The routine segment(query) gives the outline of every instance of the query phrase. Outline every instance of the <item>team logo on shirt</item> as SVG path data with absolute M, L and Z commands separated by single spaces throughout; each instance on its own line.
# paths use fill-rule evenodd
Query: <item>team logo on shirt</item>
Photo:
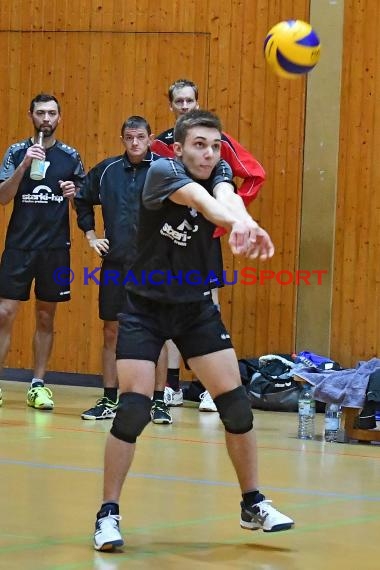
M 183 220 L 183 222 L 178 225 L 176 229 L 172 227 L 169 223 L 165 223 L 161 229 L 160 234 L 170 239 L 177 245 L 184 247 L 186 246 L 188 241 L 192 238 L 192 233 L 198 232 L 198 225 L 192 226 L 187 220 Z
M 227 333 L 222 333 L 220 336 L 221 339 L 224 340 L 230 339 L 230 335 Z
M 44 204 L 55 202 L 61 203 L 64 199 L 62 195 L 55 195 L 49 187 L 45 185 L 37 185 L 30 194 L 22 194 L 22 203 L 27 204 L 35 204 L 39 205 Z

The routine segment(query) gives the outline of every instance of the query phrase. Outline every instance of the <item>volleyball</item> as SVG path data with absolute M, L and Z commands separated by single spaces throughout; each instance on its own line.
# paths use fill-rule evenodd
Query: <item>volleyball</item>
M 319 61 L 320 55 L 320 41 L 318 36 L 310 24 L 300 20 L 288 20 L 280 22 L 270 29 L 265 39 L 264 46 L 264 53 L 266 61 L 273 72 L 282 77 L 287 78 L 296 78 L 311 71 Z

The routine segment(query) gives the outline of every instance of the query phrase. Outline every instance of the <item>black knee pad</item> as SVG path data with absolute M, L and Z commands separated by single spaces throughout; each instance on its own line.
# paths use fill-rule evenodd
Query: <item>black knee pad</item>
M 142 394 L 130 392 L 120 394 L 119 401 L 119 405 L 110 432 L 116 438 L 129 443 L 135 443 L 137 438 L 142 432 L 145 427 L 150 421 L 150 414 L 152 403 L 150 398 Z
M 230 391 L 222 394 L 213 399 L 217 408 L 221 419 L 227 432 L 235 434 L 244 434 L 251 430 L 253 426 L 253 415 L 250 402 L 245 389 L 242 385 Z

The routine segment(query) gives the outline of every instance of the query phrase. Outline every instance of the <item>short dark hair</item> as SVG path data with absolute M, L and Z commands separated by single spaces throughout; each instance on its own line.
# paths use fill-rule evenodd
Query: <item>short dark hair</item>
M 198 99 L 198 87 L 193 81 L 186 79 L 178 79 L 171 84 L 168 90 L 168 97 L 170 102 L 172 102 L 174 98 L 174 91 L 178 89 L 181 89 L 185 87 L 189 87 L 193 89 L 196 102 Z
M 140 116 L 129 116 L 124 122 L 121 128 L 121 136 L 123 137 L 126 129 L 137 128 L 142 128 L 146 130 L 149 136 L 151 133 L 151 128 L 149 124 L 146 119 Z
M 57 105 L 59 115 L 61 112 L 60 104 L 55 96 L 45 93 L 40 93 L 33 98 L 30 104 L 30 108 L 29 109 L 31 114 L 33 113 L 35 105 L 38 103 L 42 103 L 52 101 L 54 101 Z
M 199 126 L 217 129 L 221 134 L 222 130 L 222 126 L 219 117 L 209 111 L 200 109 L 198 110 L 194 110 L 182 115 L 177 119 L 174 129 L 174 141 L 184 144 L 188 132 L 191 128 Z

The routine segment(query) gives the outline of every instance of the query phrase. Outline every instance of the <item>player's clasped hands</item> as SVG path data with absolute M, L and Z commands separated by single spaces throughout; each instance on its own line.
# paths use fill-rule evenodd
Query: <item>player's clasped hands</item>
M 234 255 L 239 255 L 244 256 L 250 259 L 254 259 L 258 258 L 264 260 L 271 258 L 274 254 L 274 246 L 268 233 L 255 222 L 252 218 L 245 219 L 247 220 L 237 222 L 233 225 L 229 239 L 229 243 L 231 250 Z

